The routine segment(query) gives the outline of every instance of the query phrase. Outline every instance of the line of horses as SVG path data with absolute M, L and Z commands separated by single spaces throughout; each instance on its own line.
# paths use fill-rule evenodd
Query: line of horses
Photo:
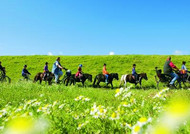
M 84 87 L 85 85 L 85 81 L 87 80 L 91 82 L 92 82 L 92 75 L 85 72 L 81 78 L 81 79 L 75 77 L 75 74 L 71 74 L 71 72 L 67 72 L 66 70 L 66 73 L 63 78 L 58 82 L 67 85 L 65 86 L 71 85 L 75 85 L 77 81 L 78 82 L 81 82 Z M 142 80 L 148 80 L 147 74 L 145 73 L 140 73 L 140 75 L 139 73 L 136 81 L 132 76 L 132 74 L 126 74 L 121 76 L 120 83 L 120 88 L 123 84 L 125 88 L 127 83 L 127 82 L 135 84 L 135 86 L 139 83 L 141 89 L 142 87 Z M 157 86 L 158 90 L 159 88 L 159 84 L 160 82 L 165 84 L 165 85 L 169 86 L 169 84 L 172 79 L 171 77 L 165 74 L 163 74 L 161 69 L 158 69 L 158 67 L 155 67 L 156 75 L 155 74 L 155 79 Z M 100 82 L 105 82 L 106 77 L 102 74 L 99 74 L 95 76 L 92 86 L 95 87 L 100 87 Z M 107 88 L 110 83 L 111 87 L 112 89 L 113 87 L 113 81 L 114 79 L 119 80 L 119 76 L 118 73 L 110 73 L 108 79 L 108 83 L 107 81 L 106 86 Z M 190 75 L 183 75 L 178 72 L 180 71 L 176 72 L 180 77 L 179 76 L 179 81 L 183 83 L 185 87 L 188 87 L 184 84 L 187 82 L 190 83 Z M 55 78 L 53 73 L 49 72 L 44 80 L 46 83 L 47 81 L 50 86 L 52 83 Z M 34 82 L 40 81 L 40 85 L 43 80 L 43 73 L 38 73 L 34 78 Z M 176 80 L 175 85 L 175 86 L 179 85 L 179 84 Z
M 75 77 L 75 74 L 73 74 L 66 72 L 66 73 L 63 78 L 63 79 L 58 82 L 61 83 L 62 83 L 66 85 L 66 86 L 74 84 L 75 86 L 76 82 L 81 82 L 84 87 L 85 85 L 85 81 L 88 80 L 91 82 L 92 82 L 92 75 L 85 72 L 81 78 L 81 79 Z M 137 81 L 133 79 L 132 74 L 130 74 L 122 75 L 120 83 L 120 88 L 124 82 L 124 86 L 126 87 L 126 84 L 127 82 L 135 84 L 135 86 L 139 83 L 141 88 L 142 84 L 142 81 L 143 79 L 148 80 L 147 74 L 146 73 L 142 73 L 138 75 L 138 83 Z M 95 76 L 93 83 L 93 87 L 100 87 L 100 82 L 105 82 L 106 77 L 102 74 L 99 74 Z M 113 90 L 113 81 L 114 79 L 119 80 L 119 76 L 118 73 L 110 73 L 108 79 L 108 83 L 107 81 L 106 86 L 107 88 L 110 83 Z M 44 80 L 46 83 L 47 81 L 49 85 L 51 85 L 55 77 L 53 76 L 55 75 L 50 72 L 49 72 Z M 38 73 L 34 78 L 34 82 L 35 82 L 39 81 L 40 83 L 41 84 L 43 80 L 43 73 Z

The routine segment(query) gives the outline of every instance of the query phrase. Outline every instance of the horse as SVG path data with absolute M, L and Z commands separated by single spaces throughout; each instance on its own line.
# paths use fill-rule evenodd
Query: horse
M 108 83 L 106 85 L 107 88 L 108 84 L 111 84 L 111 88 L 113 89 L 113 84 L 112 83 L 113 79 L 119 80 L 119 78 L 118 73 L 111 73 L 110 75 L 109 73 L 108 79 Z M 104 75 L 103 74 L 100 74 L 96 75 L 96 76 L 93 83 L 93 87 L 95 87 L 96 81 L 98 81 L 97 84 L 98 87 L 100 87 L 99 83 L 101 82 L 105 82 L 105 78 L 106 79 Z
M 87 79 L 91 82 L 92 82 L 92 75 L 90 74 L 84 73 L 82 77 L 81 78 L 80 80 L 78 77 L 76 79 L 75 74 L 71 74 L 71 76 L 66 78 L 65 80 L 64 78 L 64 83 L 67 82 L 66 85 L 67 86 L 70 80 L 70 85 L 73 85 L 71 84 L 75 85 L 77 81 L 78 82 L 82 82 L 83 87 L 84 85 L 84 84 Z
M 184 85 L 186 87 L 187 87 L 185 83 L 187 82 L 190 83 L 190 74 L 189 73 L 185 74 L 183 74 L 179 73 L 178 76 L 179 74 L 179 78 Z
M 38 72 L 34 78 L 34 82 L 37 82 L 39 79 L 40 83 L 40 85 L 43 79 L 44 73 L 40 72 L 39 73 Z M 46 78 L 44 80 L 46 83 L 48 80 L 48 84 L 51 85 L 52 79 L 54 78 L 54 74 L 50 72 L 48 72 Z
M 129 82 L 135 84 L 135 86 L 139 83 L 140 84 L 140 88 L 142 88 L 141 84 L 142 80 L 143 79 L 148 80 L 147 74 L 145 73 L 140 73 L 142 74 L 138 74 L 137 78 L 138 82 L 135 82 L 137 81 L 133 78 L 132 74 L 130 74 L 122 75 L 120 83 L 120 88 L 122 84 L 124 81 L 124 85 L 126 88 L 126 83 Z
M 167 74 L 163 74 L 161 69 L 158 69 L 158 67 L 155 67 L 156 74 L 155 76 L 155 80 L 157 85 L 157 89 L 159 89 L 159 84 L 160 82 L 166 84 L 166 86 L 167 86 L 171 88 L 177 88 L 178 84 L 180 89 L 181 88 L 181 84 L 178 83 L 184 82 L 183 83 L 185 87 L 187 87 L 185 83 L 185 82 L 189 82 L 190 84 L 190 76 L 188 74 L 186 75 L 180 73 L 179 70 L 174 69 L 173 71 L 179 76 L 178 81 L 175 82 L 173 87 L 170 87 L 170 86 L 169 82 L 170 83 L 173 78 L 169 75 Z

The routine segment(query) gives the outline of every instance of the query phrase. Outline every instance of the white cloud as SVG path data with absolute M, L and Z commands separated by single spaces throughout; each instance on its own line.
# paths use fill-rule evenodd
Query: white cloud
M 174 51 L 174 55 L 182 55 L 183 53 L 183 52 L 179 50 L 175 50 L 177 51 Z
M 109 55 L 115 55 L 115 53 L 114 52 L 110 52 Z
M 49 57 L 50 56 L 54 54 L 52 52 L 48 52 Z

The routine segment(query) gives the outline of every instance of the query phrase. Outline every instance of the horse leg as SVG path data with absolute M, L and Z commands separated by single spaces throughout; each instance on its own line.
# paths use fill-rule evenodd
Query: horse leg
M 73 81 L 72 79 L 70 82 L 70 87 L 72 85 Z
M 161 81 L 158 81 L 157 84 L 157 88 L 159 91 L 159 82 Z
M 76 84 L 76 80 L 74 80 L 72 82 L 74 86 Z
M 111 83 L 111 89 L 113 89 L 113 85 L 111 81 L 110 85 Z
M 100 87 L 99 83 L 101 82 L 98 80 L 97 85 L 99 87 Z
M 108 84 L 107 82 L 105 88 L 108 88 Z
M 42 79 L 40 77 L 40 85 L 42 83 Z
M 183 81 L 183 85 L 184 85 L 186 89 L 187 87 L 185 83 L 185 81 Z
M 157 76 L 155 76 L 155 80 L 157 84 L 157 88 L 159 91 L 159 81 L 161 80 L 157 80 Z
M 137 88 L 137 83 L 135 81 L 135 88 Z
M 69 81 L 68 77 L 65 81 L 66 81 L 66 86 L 68 86 Z
M 140 87 L 142 90 L 141 78 L 139 81 Z
M 124 80 L 123 79 L 123 75 L 121 78 L 119 87 L 121 87 L 122 84 Z
M 48 79 L 48 85 L 51 85 L 51 81 L 49 80 Z M 47 84 L 47 81 L 45 81 L 46 82 Z
M 125 79 L 124 84 L 125 89 L 127 86 L 126 87 L 127 81 Z

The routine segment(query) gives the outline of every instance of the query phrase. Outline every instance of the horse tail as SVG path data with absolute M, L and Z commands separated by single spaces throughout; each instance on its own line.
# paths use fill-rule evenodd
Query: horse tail
M 94 87 L 96 82 L 97 76 L 97 74 L 95 78 L 94 77 L 93 87 Z
M 38 78 L 37 74 L 34 78 L 34 82 L 33 80 L 34 84 L 37 80 L 37 76 Z

